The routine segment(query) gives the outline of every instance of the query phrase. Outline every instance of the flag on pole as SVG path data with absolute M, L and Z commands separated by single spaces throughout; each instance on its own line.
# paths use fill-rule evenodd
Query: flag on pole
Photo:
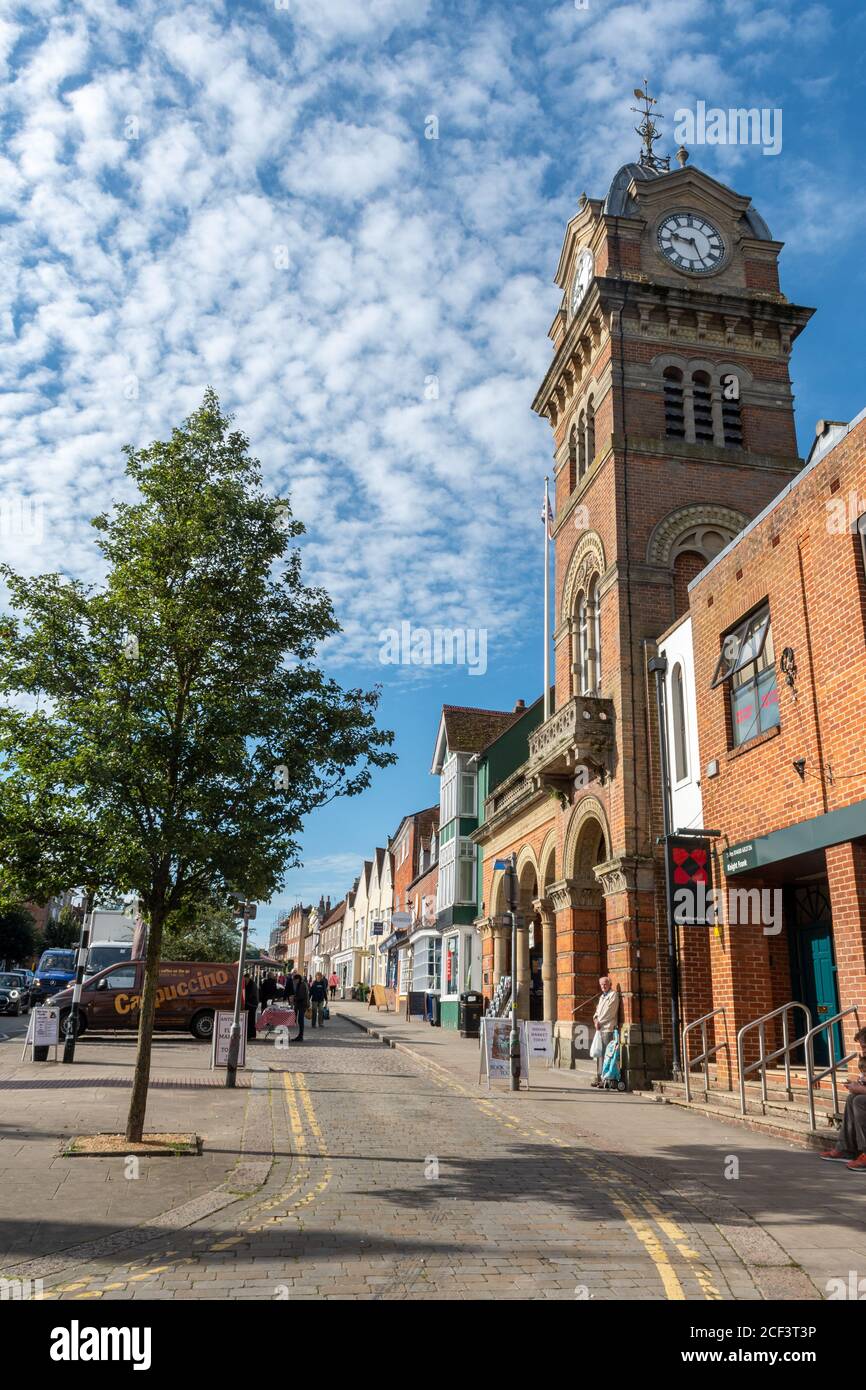
M 548 496 L 546 499 L 546 514 L 544 508 L 541 514 L 541 519 L 547 523 L 547 534 L 549 538 L 553 539 L 554 523 L 554 516 Z

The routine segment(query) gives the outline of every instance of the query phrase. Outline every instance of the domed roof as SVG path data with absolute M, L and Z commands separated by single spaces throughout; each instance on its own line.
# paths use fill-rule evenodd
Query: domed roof
M 627 163 L 622 166 L 613 177 L 603 207 L 604 215 L 629 217 L 635 215 L 637 208 L 634 198 L 629 195 L 628 190 L 632 181 L 648 181 L 670 172 L 637 163 Z M 743 215 L 752 235 L 758 239 L 772 241 L 773 237 L 765 221 L 753 206 L 750 206 Z
M 628 188 L 633 179 L 637 181 L 650 180 L 660 176 L 663 171 L 657 170 L 649 166 L 633 163 L 627 163 L 620 168 L 612 180 L 603 207 L 603 214 L 614 216 L 631 216 L 636 210 L 635 200 L 628 195 Z

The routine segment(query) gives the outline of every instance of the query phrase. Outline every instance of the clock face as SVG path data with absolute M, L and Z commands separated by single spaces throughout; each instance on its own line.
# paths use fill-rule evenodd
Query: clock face
M 689 212 L 676 212 L 665 217 L 658 228 L 658 244 L 663 256 L 679 270 L 695 273 L 708 273 L 718 268 L 724 259 L 726 249 L 722 236 L 715 226 L 701 214 Z
M 584 248 L 578 258 L 572 282 L 571 305 L 571 312 L 575 312 L 582 300 L 589 286 L 593 271 L 593 257 L 591 252 L 588 248 Z

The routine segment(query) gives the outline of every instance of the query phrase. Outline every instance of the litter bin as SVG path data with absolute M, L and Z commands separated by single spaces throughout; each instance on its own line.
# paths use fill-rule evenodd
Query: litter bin
M 480 1034 L 480 1020 L 483 1012 L 484 1002 L 482 994 L 477 991 L 468 991 L 460 994 L 458 1009 L 458 1027 L 461 1036 L 465 1038 L 477 1038 Z

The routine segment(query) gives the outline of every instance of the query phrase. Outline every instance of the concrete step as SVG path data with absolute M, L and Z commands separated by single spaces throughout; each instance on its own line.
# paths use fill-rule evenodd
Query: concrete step
M 659 1103 L 676 1105 L 711 1118 L 740 1125 L 753 1131 L 771 1135 L 805 1148 L 823 1149 L 832 1146 L 837 1124 L 831 1110 L 816 1097 L 816 1130 L 811 1128 L 806 1103 L 788 1102 L 786 1098 L 765 1102 L 747 1096 L 747 1115 L 740 1115 L 738 1092 L 713 1089 L 705 1097 L 702 1085 L 699 1090 L 693 1086 L 691 1102 L 686 1101 L 684 1083 L 671 1081 L 656 1081 L 653 1086 L 653 1097 Z
M 760 1087 L 747 1086 L 746 1097 L 746 1113 L 756 1115 L 776 1115 L 797 1120 L 808 1125 L 809 1115 L 807 1096 L 804 1090 L 793 1088 L 793 1099 L 789 1099 L 785 1090 L 768 1089 L 768 1097 L 766 1102 L 762 1099 Z M 697 1084 L 692 1082 L 692 1100 L 702 1103 L 710 1103 L 721 1108 L 739 1112 L 740 1108 L 739 1091 L 711 1085 L 708 1098 L 705 1094 L 702 1081 Z M 815 1098 L 816 1123 L 819 1128 L 834 1127 L 838 1120 L 832 1106 L 832 1097 L 816 1093 Z M 685 1103 L 685 1083 L 668 1080 L 654 1082 L 654 1087 L 659 1093 L 681 1101 Z

